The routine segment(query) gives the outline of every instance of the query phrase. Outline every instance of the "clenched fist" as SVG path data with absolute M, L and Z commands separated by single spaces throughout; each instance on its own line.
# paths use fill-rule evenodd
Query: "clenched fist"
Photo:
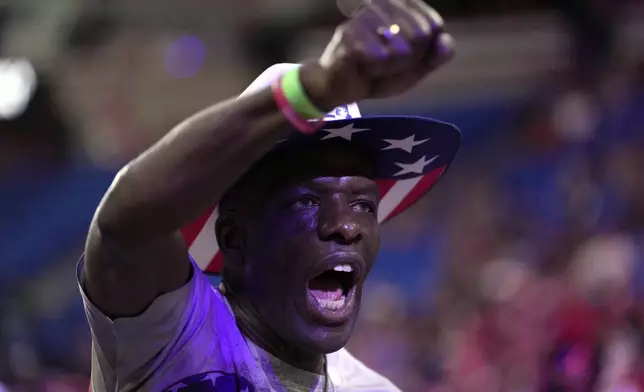
M 430 72 L 450 59 L 453 55 L 453 38 L 444 32 L 444 24 L 440 15 L 421 0 L 368 0 L 346 21 L 337 28 L 333 37 L 318 61 L 304 65 L 301 70 L 301 80 L 312 100 L 322 109 L 331 109 L 336 106 L 365 99 L 390 97 L 403 93 L 418 83 Z

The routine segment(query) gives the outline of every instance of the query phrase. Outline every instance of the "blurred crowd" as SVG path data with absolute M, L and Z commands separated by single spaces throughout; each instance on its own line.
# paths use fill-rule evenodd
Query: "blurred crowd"
M 558 5 L 571 37 L 570 64 L 566 69 L 544 78 L 540 86 L 520 100 L 504 103 L 508 108 L 498 129 L 467 132 L 462 153 L 443 183 L 409 212 L 384 227 L 381 258 L 367 287 L 361 316 L 348 348 L 365 363 L 389 377 L 406 392 L 498 392 L 559 391 L 644 392 L 644 120 L 644 59 L 632 65 L 615 57 L 617 2 L 572 0 L 559 2 L 502 1 L 484 2 L 464 1 L 431 2 L 447 15 L 506 13 Z M 88 384 L 90 341 L 73 274 L 73 265 L 82 251 L 84 231 L 92 211 L 114 172 L 78 165 L 72 136 L 75 123 L 61 116 L 47 74 L 38 71 L 38 81 L 23 100 L 29 102 L 17 116 L 0 119 L 0 264 L 0 392 L 86 392 Z M 259 69 L 288 57 L 288 51 L 268 50 L 279 43 L 284 29 L 307 28 L 304 22 L 250 30 L 245 40 L 253 64 Z M 29 253 L 37 230 L 45 231 L 40 247 L 47 250 L 47 260 Z M 52 231 L 68 231 L 69 242 L 46 243 Z M 74 38 L 82 48 L 93 35 L 86 32 Z M 320 17 L 320 24 L 334 24 L 338 16 Z M 0 64 L 0 83 L 7 74 L 7 64 Z M 47 274 L 33 274 L 42 264 L 47 262 Z M 29 225 L 31 235 L 23 235 L 16 227 Z M 0 118 L 7 100 L 0 90 Z M 51 213 L 54 205 L 67 205 L 62 212 Z M 459 118 L 447 119 L 459 125 Z
M 407 391 L 644 391 L 644 264 L 644 94 L 644 69 L 641 65 L 628 73 L 607 73 L 596 86 L 568 84 L 564 78 L 554 80 L 554 87 L 541 95 L 512 126 L 492 140 L 481 140 L 476 153 L 462 153 L 460 166 L 451 171 L 447 186 L 418 207 L 424 210 L 385 230 L 399 239 L 404 253 L 426 254 L 424 262 L 440 266 L 415 298 L 409 302 L 404 285 L 395 286 L 388 282 L 375 283 L 363 312 L 364 319 L 349 347 L 367 363 L 382 370 Z M 409 276 L 424 270 L 422 264 L 411 266 L 398 260 L 393 250 L 382 260 L 401 269 L 415 268 Z

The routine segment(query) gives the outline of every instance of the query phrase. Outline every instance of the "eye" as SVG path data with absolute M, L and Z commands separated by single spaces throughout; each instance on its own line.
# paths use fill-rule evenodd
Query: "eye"
M 377 207 L 376 207 L 375 203 L 372 202 L 368 200 L 358 200 L 360 201 L 355 201 L 351 206 L 355 211 L 367 213 L 375 215 L 377 211 Z
M 296 210 L 306 210 L 315 207 L 319 204 L 319 200 L 312 196 L 304 196 L 297 199 L 291 203 L 292 208 Z

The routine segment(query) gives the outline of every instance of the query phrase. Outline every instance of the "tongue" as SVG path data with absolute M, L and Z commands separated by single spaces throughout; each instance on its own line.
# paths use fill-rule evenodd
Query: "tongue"
M 326 274 L 324 274 L 318 277 L 317 277 L 310 281 L 309 285 L 309 289 L 314 296 L 318 299 L 336 301 L 341 299 L 343 295 L 343 289 L 341 283 L 336 279 Z

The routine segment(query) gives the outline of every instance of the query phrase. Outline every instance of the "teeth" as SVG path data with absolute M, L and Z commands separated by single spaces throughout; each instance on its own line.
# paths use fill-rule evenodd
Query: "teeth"
M 327 309 L 331 310 L 335 310 L 339 309 L 345 305 L 347 299 L 345 295 L 343 295 L 341 299 L 337 300 L 330 300 L 318 299 L 319 304 L 324 308 Z
M 352 272 L 352 268 L 350 265 L 346 265 L 346 264 L 344 265 L 339 265 L 334 267 L 334 270 L 340 272 Z

